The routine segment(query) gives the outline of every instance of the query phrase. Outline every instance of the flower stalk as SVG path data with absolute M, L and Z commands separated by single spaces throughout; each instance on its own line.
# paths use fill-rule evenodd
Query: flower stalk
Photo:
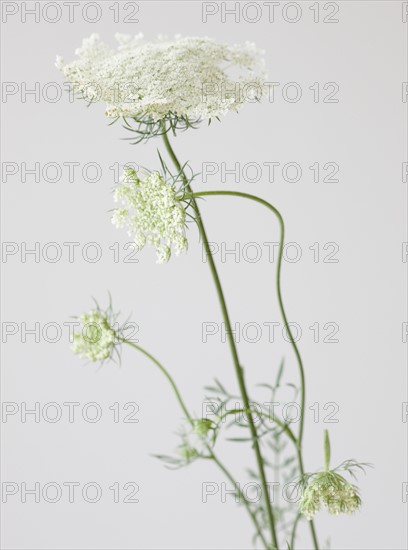
M 188 181 L 169 141 L 166 127 L 164 125 L 163 132 L 163 139 L 166 149 L 174 164 L 177 172 L 181 173 L 185 183 L 186 190 L 192 199 L 192 205 L 196 215 L 196 220 L 206 253 L 220 304 L 225 325 L 230 349 L 234 365 L 238 383 L 245 409 L 250 410 L 250 402 L 244 378 L 244 372 L 242 367 L 241 367 L 235 343 L 228 311 L 222 287 L 211 251 L 206 232 L 199 208 L 195 198 L 201 194 L 194 194 Z M 269 497 L 268 486 L 265 472 L 264 461 L 261 452 L 256 428 L 252 413 L 248 414 L 248 421 L 259 474 L 261 482 L 263 496 L 269 524 L 273 548 L 279 550 L 274 516 L 272 506 Z
M 305 394 L 305 377 L 303 363 L 297 346 L 290 328 L 283 302 L 281 287 L 281 271 L 283 254 L 284 236 L 284 223 L 283 218 L 279 211 L 271 204 L 259 197 L 250 194 L 234 191 L 224 191 L 207 191 L 192 193 L 191 197 L 195 200 L 196 198 L 208 196 L 233 196 L 251 200 L 261 204 L 271 210 L 278 219 L 281 231 L 278 255 L 277 272 L 276 280 L 278 300 L 281 313 L 290 338 L 290 342 L 295 352 L 298 363 L 300 379 L 301 397 L 300 409 L 299 431 L 296 440 L 298 463 L 301 475 L 303 475 L 304 471 L 302 453 L 302 443 L 304 428 Z M 315 549 L 319 550 L 316 531 L 312 520 L 310 526 L 311 534 Z M 209 253 L 210 258 L 212 253 Z
M 208 445 L 206 445 L 208 456 L 216 464 L 233 486 L 237 488 L 238 496 L 243 503 L 254 525 L 257 534 L 265 549 L 268 550 L 269 546 L 263 534 L 257 519 L 250 507 L 250 503 L 229 471 L 216 455 L 213 449 Z M 127 344 L 141 353 L 154 363 L 166 378 L 170 384 L 178 402 L 187 420 L 193 429 L 195 429 L 196 423 L 192 416 L 189 412 L 185 403 L 177 386 L 169 372 L 155 357 L 143 348 L 135 343 L 125 339 L 121 339 L 122 342 Z

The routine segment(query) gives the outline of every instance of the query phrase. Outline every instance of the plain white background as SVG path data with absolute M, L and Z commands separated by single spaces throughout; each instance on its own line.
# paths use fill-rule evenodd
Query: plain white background
M 337 423 L 314 422 L 313 412 L 308 410 L 305 443 L 306 470 L 322 467 L 322 432 L 330 427 L 334 465 L 349 457 L 373 463 L 375 467 L 359 479 L 364 505 L 355 516 L 332 518 L 323 513 L 317 517 L 318 537 L 336 549 L 406 549 L 406 505 L 403 501 L 403 484 L 406 480 L 406 425 L 401 420 L 402 403 L 406 400 L 405 349 L 401 334 L 405 311 L 405 267 L 401 252 L 406 236 L 406 186 L 401 177 L 401 167 L 406 158 L 406 107 L 401 98 L 402 81 L 406 81 L 406 23 L 402 23 L 402 2 L 339 2 L 338 23 L 313 22 L 312 2 L 297 2 L 303 12 L 298 22 L 290 23 L 294 12 L 280 1 L 272 23 L 262 2 L 259 22 L 221 20 L 221 11 L 202 22 L 202 2 L 139 2 L 138 23 L 124 23 L 125 4 L 119 3 L 120 22 L 114 23 L 113 2 L 100 2 L 102 17 L 97 23 L 86 22 L 79 9 L 72 24 L 65 9 L 60 22 L 22 20 L 22 3 L 12 2 L 19 10 L 2 25 L 3 79 L 16 93 L 3 96 L 3 243 L 16 242 L 18 253 L 3 257 L 4 286 L 1 304 L 3 323 L 17 323 L 18 331 L 3 347 L 2 399 L 19 407 L 55 402 L 65 410 L 60 422 L 21 420 L 20 412 L 2 419 L 3 482 L 33 483 L 97 482 L 104 492 L 98 504 L 86 503 L 79 493 L 70 504 L 65 491 L 59 503 L 22 501 L 20 492 L 3 504 L 3 547 L 9 549 L 250 549 L 252 528 L 242 508 L 217 496 L 202 503 L 201 482 L 222 482 L 218 472 L 207 462 L 176 472 L 167 471 L 151 454 L 173 452 L 182 417 L 166 382 L 149 362 L 129 349 L 124 352 L 121 367 L 110 363 L 101 369 L 72 355 L 64 322 L 92 306 L 91 295 L 105 305 L 110 289 L 115 308 L 139 324 L 139 342 L 171 369 L 190 407 L 199 415 L 204 388 L 215 376 L 235 390 L 232 362 L 219 333 L 202 343 L 202 322 L 222 322 L 208 267 L 204 262 L 195 228 L 190 229 L 188 254 L 158 267 L 152 249 L 141 252 L 138 263 L 123 263 L 126 235 L 110 224 L 115 163 L 137 162 L 152 169 L 158 167 L 156 147 L 163 149 L 159 139 L 134 147 L 119 139 L 127 136 L 119 124 L 108 128 L 101 104 L 86 108 L 82 101 L 70 102 L 66 92 L 55 103 L 42 96 L 50 81 L 63 87 L 63 78 L 53 66 L 56 53 L 71 61 L 82 39 L 95 31 L 113 45 L 114 32 L 144 33 L 149 40 L 160 33 L 206 36 L 229 42 L 253 41 L 265 50 L 270 81 L 280 83 L 274 100 L 246 106 L 239 115 L 230 114 L 221 122 L 176 137 L 175 146 L 180 157 L 200 173 L 203 162 L 223 163 L 230 169 L 236 164 L 278 162 L 275 181 L 270 183 L 265 166 L 260 182 L 216 174 L 204 184 L 197 178 L 196 189 L 235 189 L 258 194 L 278 207 L 286 220 L 288 242 L 297 242 L 303 253 L 299 261 L 283 265 L 283 290 L 289 318 L 303 327 L 300 345 L 307 372 L 307 405 L 337 403 Z M 255 204 L 216 198 L 205 201 L 202 208 L 210 239 L 228 248 L 255 242 L 262 252 L 259 261 L 216 255 L 233 322 L 242 324 L 280 321 L 274 287 L 275 263 L 269 261 L 266 242 L 278 242 L 278 225 L 271 215 Z M 243 338 L 238 347 L 250 386 L 273 380 L 282 356 L 287 361 L 286 381 L 298 382 L 293 352 L 279 331 L 273 344 L 264 328 L 257 344 Z M 29 336 L 22 342 L 21 325 L 59 323 L 63 334 L 56 344 Z M 33 248 L 35 244 L 58 243 L 65 252 L 57 263 L 21 256 L 22 247 Z M 140 487 L 138 504 L 115 503 L 110 485 L 135 481 Z M 310 165 L 336 162 L 340 168 L 337 183 L 314 183 Z M 238 477 L 252 458 L 231 444 L 222 446 L 223 455 Z M 124 403 L 137 402 L 139 423 L 113 422 L 112 403 Z M 314 342 L 311 324 L 338 323 L 339 343 Z M 51 182 L 52 174 L 22 177 L 23 164 L 32 169 L 37 161 L 42 169 L 50 161 L 63 166 L 60 182 Z M 310 85 L 337 82 L 337 103 L 314 102 Z M 310 245 L 337 242 L 337 263 L 314 262 Z M 81 414 L 85 403 L 98 402 L 104 414 L 98 423 L 85 422 Z M 279 90 L 288 82 L 296 82 L 303 92 L 299 102 L 286 101 Z M 102 250 L 101 260 L 91 264 L 80 253 L 88 242 L 97 242 Z M 303 170 L 299 182 L 284 181 L 281 167 L 295 161 Z M 99 182 L 89 182 L 80 172 L 87 162 L 99 163 L 102 172 Z M 64 402 L 80 402 L 74 422 L 70 424 Z M 81 163 L 72 183 L 62 163 Z M 74 263 L 70 263 L 64 242 L 78 242 Z M 309 532 L 303 524 L 298 548 L 310 548 Z M 116 241 L 121 248 L 120 262 L 114 263 L 111 247 Z M 34 88 L 37 81 L 40 97 L 22 95 L 21 90 Z M 321 2 L 320 19 L 333 9 Z M 5 165 L 18 167 L 16 175 L 7 175 Z

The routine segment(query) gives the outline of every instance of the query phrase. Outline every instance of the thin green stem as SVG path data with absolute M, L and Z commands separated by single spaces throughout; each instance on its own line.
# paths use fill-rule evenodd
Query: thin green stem
M 295 542 L 297 526 L 301 518 L 301 514 L 300 511 L 297 515 L 293 525 L 291 536 L 290 545 L 290 549 L 293 550 L 294 550 L 295 546 Z
M 267 550 L 270 548 L 266 540 L 258 523 L 258 521 L 255 515 L 251 509 L 250 504 L 246 497 L 240 488 L 239 484 L 235 481 L 232 475 L 225 466 L 218 458 L 215 454 L 214 451 L 210 450 L 210 455 L 211 457 L 230 482 L 235 488 L 241 501 L 243 502 L 245 507 L 251 518 L 255 528 L 257 534 L 261 542 L 265 548 Z
M 293 348 L 298 363 L 300 379 L 301 393 L 301 414 L 299 426 L 299 431 L 297 439 L 298 459 L 302 477 L 304 473 L 302 455 L 302 443 L 304 430 L 305 404 L 305 377 L 303 364 L 300 353 L 293 336 L 287 317 L 283 302 L 281 287 L 281 273 L 285 232 L 284 222 L 281 214 L 274 206 L 259 197 L 250 194 L 234 191 L 206 191 L 191 194 L 191 199 L 208 196 L 233 196 L 251 200 L 263 205 L 273 212 L 279 221 L 280 229 L 280 239 L 278 255 L 277 272 L 277 294 L 280 311 L 290 338 L 290 342 Z M 309 521 L 311 533 L 316 550 L 318 550 L 318 545 L 316 533 L 313 521 Z
M 249 502 L 230 472 L 218 458 L 211 447 L 207 443 L 206 448 L 209 454 L 209 458 L 213 460 L 237 491 L 239 498 L 243 503 L 252 520 L 257 533 L 266 550 L 268 549 L 268 545 L 263 535 L 257 519 L 250 506 Z M 143 348 L 132 342 L 125 339 L 121 339 L 122 342 L 127 344 L 143 354 L 156 365 L 169 382 L 175 394 L 177 400 L 186 418 L 192 427 L 194 427 L 194 420 L 188 410 L 172 377 L 165 367 L 152 355 Z
M 317 535 L 315 527 L 314 522 L 313 520 L 309 520 L 309 524 L 311 536 L 315 547 L 315 550 L 318 550 L 319 546 L 318 545 Z M 303 462 L 302 451 L 300 447 L 298 449 L 298 461 L 301 478 L 303 478 L 304 474 L 305 474 Z M 296 524 L 294 527 L 294 531 L 296 531 Z M 294 539 L 294 535 L 293 533 L 293 537 Z
M 163 123 L 163 140 L 167 151 L 174 164 L 177 171 L 181 176 L 185 185 L 185 189 L 192 199 L 192 206 L 195 212 L 196 220 L 206 253 L 220 304 L 225 325 L 227 336 L 242 399 L 245 408 L 250 409 L 249 399 L 244 378 L 244 373 L 240 363 L 234 339 L 228 311 L 221 284 L 211 251 L 199 208 L 188 179 L 184 172 L 182 167 L 176 156 L 168 138 L 165 123 Z M 273 547 L 278 550 L 278 542 L 272 505 L 270 501 L 268 487 L 263 459 L 261 453 L 257 432 L 253 418 L 251 414 L 248 415 L 248 423 L 256 459 L 261 484 L 265 507 L 268 519 Z
M 284 222 L 281 214 L 274 206 L 259 197 L 250 194 L 233 191 L 207 191 L 203 192 L 193 193 L 192 198 L 197 198 L 207 196 L 232 196 L 244 198 L 257 202 L 265 206 L 272 211 L 277 218 L 280 226 L 280 240 L 278 253 L 277 274 L 277 294 L 280 311 L 288 333 L 290 341 L 296 356 L 299 368 L 301 392 L 301 417 L 299 423 L 298 443 L 301 447 L 303 437 L 304 427 L 305 392 L 305 379 L 303 363 L 289 324 L 283 302 L 281 287 L 281 273 L 285 232 Z
M 147 357 L 157 366 L 167 379 L 171 386 L 174 392 L 178 402 L 184 414 L 191 424 L 193 424 L 193 419 L 192 419 L 179 391 L 176 385 L 171 376 L 165 367 L 152 355 L 143 348 L 132 342 L 125 339 L 121 339 L 122 342 L 126 343 L 143 354 Z

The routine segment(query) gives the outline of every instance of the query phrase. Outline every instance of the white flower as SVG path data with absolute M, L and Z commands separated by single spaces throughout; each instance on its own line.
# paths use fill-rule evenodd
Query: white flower
M 85 357 L 92 361 L 102 361 L 107 358 L 111 357 L 116 340 L 116 334 L 110 324 L 108 315 L 98 310 L 94 310 L 81 315 L 79 319 L 82 325 L 81 331 L 74 334 L 73 351 L 82 357 Z
M 320 510 L 322 506 L 326 507 L 329 513 L 335 515 L 342 513 L 354 513 L 361 505 L 361 500 L 358 489 L 355 485 L 350 484 L 338 471 L 348 472 L 351 476 L 355 478 L 355 472 L 359 470 L 364 472 L 364 467 L 369 465 L 350 460 L 344 461 L 341 465 L 334 469 L 329 469 L 331 452 L 328 430 L 324 430 L 324 471 L 304 475 L 301 481 L 304 490 L 299 503 L 300 512 L 309 520 L 313 519 L 314 515 Z
M 230 111 L 235 111 L 248 100 L 252 101 L 266 93 L 264 63 L 261 52 L 249 41 L 243 45 L 233 45 L 221 44 L 212 39 L 204 37 L 182 37 L 177 35 L 173 41 L 162 35 L 155 42 L 144 42 L 141 34 L 132 37 L 125 34 L 115 34 L 118 48 L 114 51 L 101 41 L 98 34 L 93 34 L 82 42 L 82 46 L 75 51 L 80 58 L 65 65 L 59 55 L 56 64 L 72 84 L 74 90 L 89 100 L 106 102 L 106 116 L 111 117 L 148 117 L 155 122 L 167 118 L 197 120 L 220 116 Z
M 126 168 L 123 177 L 123 183 L 115 190 L 114 197 L 115 202 L 121 202 L 122 207 L 115 209 L 112 218 L 112 223 L 117 227 L 127 227 L 129 236 L 133 237 L 136 248 L 142 248 L 146 243 L 151 245 L 156 249 L 157 263 L 164 263 L 168 261 L 171 255 L 171 250 L 173 246 L 177 255 L 187 249 L 187 241 L 185 233 L 186 214 L 183 204 L 178 197 L 174 185 L 168 182 L 157 172 L 151 172 L 142 179 L 134 169 Z
M 354 513 L 361 505 L 361 500 L 356 487 L 348 482 L 345 478 L 333 470 L 329 470 L 313 474 L 309 479 L 306 487 L 303 492 L 299 505 L 301 513 L 309 520 L 313 519 L 314 515 L 320 510 L 322 506 L 326 507 L 329 513 L 336 515 L 343 513 Z

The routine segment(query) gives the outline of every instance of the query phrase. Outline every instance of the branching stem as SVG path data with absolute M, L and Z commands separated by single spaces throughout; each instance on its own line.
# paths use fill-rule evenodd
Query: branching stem
M 250 503 L 240 488 L 239 484 L 235 480 L 233 476 L 225 466 L 218 458 L 210 446 L 206 444 L 206 449 L 208 453 L 208 458 L 212 459 L 230 482 L 237 491 L 239 497 L 246 509 L 252 520 L 258 536 L 266 549 L 268 549 L 268 545 L 265 539 L 257 519 L 250 506 Z M 143 354 L 156 365 L 169 382 L 173 390 L 177 400 L 186 418 L 192 427 L 194 427 L 194 420 L 189 412 L 173 379 L 167 369 L 152 355 L 143 348 L 132 342 L 125 339 L 121 339 L 122 342 L 127 344 Z
M 234 339 L 228 311 L 222 287 L 211 251 L 199 208 L 188 179 L 184 172 L 182 167 L 176 156 L 168 138 L 168 134 L 165 130 L 162 137 L 167 151 L 174 164 L 177 171 L 182 177 L 185 187 L 186 192 L 191 196 L 192 202 L 192 206 L 195 212 L 196 220 L 206 253 L 220 304 L 226 329 L 227 336 L 237 378 L 240 391 L 245 409 L 250 409 L 250 403 L 244 377 L 244 372 L 240 363 Z M 262 457 L 257 432 L 252 414 L 248 414 L 248 423 L 257 464 L 260 481 L 261 481 L 262 493 L 270 530 L 272 545 L 274 550 L 279 550 L 274 515 L 271 502 L 270 501 L 264 461 Z
M 253 195 L 236 191 L 226 191 L 208 191 L 193 193 L 190 197 L 194 199 L 207 196 L 231 196 L 248 199 L 256 202 L 265 206 L 272 211 L 279 221 L 280 229 L 280 239 L 278 257 L 276 283 L 279 307 L 283 319 L 298 363 L 300 379 L 301 393 L 301 412 L 297 442 L 297 449 L 298 461 L 301 477 L 304 473 L 302 453 L 302 442 L 304 429 L 305 407 L 305 379 L 303 363 L 289 324 L 283 302 L 281 287 L 281 272 L 285 231 L 284 222 L 281 214 L 274 206 L 261 198 Z M 315 550 L 318 550 L 318 544 L 317 537 L 313 521 L 309 523 Z

